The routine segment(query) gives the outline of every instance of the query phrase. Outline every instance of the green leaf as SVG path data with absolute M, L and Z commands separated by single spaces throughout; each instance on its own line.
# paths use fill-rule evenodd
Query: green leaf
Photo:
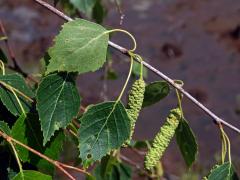
M 77 10 L 71 2 L 68 1 L 70 0 L 60 0 L 61 6 L 64 10 L 64 11 L 67 15 L 71 17 L 75 16 L 79 14 Z
M 24 178 L 22 178 L 21 173 L 19 173 L 11 180 L 52 180 L 51 176 L 46 175 L 37 171 L 29 170 L 24 170 L 23 172 Z
M 107 32 L 106 34 L 106 29 L 99 25 L 82 19 L 78 19 L 73 21 L 65 23 L 62 30 L 55 40 L 55 45 L 49 50 L 49 54 L 51 58 L 50 63 L 47 68 L 47 73 L 57 71 L 78 72 L 79 74 L 91 71 L 95 71 L 104 65 L 103 64 L 106 60 L 106 56 L 109 36 Z
M 31 90 L 27 85 L 24 80 L 23 77 L 18 74 L 10 74 L 6 75 L 0 75 L 0 81 L 1 81 L 7 84 L 16 89 L 30 98 L 34 96 L 33 92 Z M 22 113 L 22 111 L 18 103 L 16 98 L 13 93 L 2 85 L 0 85 L 0 97 L 2 102 L 11 113 L 16 116 L 20 116 Z M 27 99 L 16 92 L 17 95 L 25 111 L 25 112 L 29 112 L 30 108 L 31 108 L 31 104 Z
M 81 119 L 81 125 L 79 131 L 79 138 L 80 146 L 79 144 L 80 153 L 80 157 L 84 161 L 88 159 L 99 160 L 105 155 L 113 149 L 119 148 L 128 138 L 130 134 L 130 121 L 126 111 L 122 103 L 120 102 L 106 102 L 91 106 L 90 106 Z
M 211 171 L 207 179 L 210 180 L 236 180 L 238 179 L 237 175 L 234 171 L 232 164 L 229 162 L 227 162 L 221 165 L 215 165 L 213 169 Z
M 77 114 L 79 110 L 80 104 L 80 97 L 72 75 L 65 73 L 61 73 L 59 74 L 52 74 L 45 77 L 41 82 L 37 91 L 37 108 L 39 115 L 41 124 L 41 128 L 43 132 L 44 141 L 43 142 L 44 146 L 48 142 L 55 131 L 61 128 L 65 128 Z
M 43 143 L 43 139 L 41 130 L 40 125 L 37 114 L 32 114 L 30 113 L 26 119 L 25 116 L 20 116 L 12 128 L 12 137 L 25 144 L 33 148 L 46 156 L 55 160 L 59 158 L 60 153 L 62 150 L 62 146 L 65 138 L 63 133 L 61 132 L 57 133 L 54 137 L 51 142 L 47 143 L 47 144 L 44 148 Z M 48 174 L 53 175 L 54 171 L 54 167 L 53 165 L 34 154 L 33 154 L 26 149 L 16 144 L 16 148 L 19 156 L 23 163 L 24 162 L 28 162 L 36 166 L 40 170 Z
M 98 164 L 94 171 L 94 175 L 96 179 L 100 180 L 109 179 L 109 175 L 110 177 L 112 173 L 113 166 L 118 164 L 117 159 L 111 156 L 107 155 L 108 156 L 103 157 L 100 164 Z
M 92 12 L 92 17 L 96 22 L 96 23 L 100 24 L 102 23 L 105 16 L 106 16 L 107 12 L 103 5 L 101 4 L 101 0 L 97 0 L 97 1 L 94 6 Z
M 156 81 L 147 85 L 145 91 L 143 105 L 143 107 L 149 106 L 154 104 L 166 97 L 169 93 L 170 92 L 170 88 L 168 84 L 164 81 Z
M 135 61 L 133 63 L 133 67 L 132 72 L 134 76 L 140 76 L 140 74 L 141 64 Z M 148 74 L 148 71 L 146 67 L 143 67 L 143 77 L 146 78 L 147 78 Z
M 50 57 L 48 52 L 47 51 L 41 59 L 40 58 L 40 63 L 39 68 L 41 73 L 42 73 L 43 75 L 46 70 L 48 64 L 49 64 L 51 57 Z
M 196 158 L 198 151 L 198 147 L 195 136 L 192 131 L 187 122 L 185 119 L 182 119 L 179 124 L 177 129 L 176 130 L 176 135 L 177 143 L 180 149 L 182 155 L 184 159 L 187 166 L 189 167 L 193 164 L 196 159 Z
M 122 163 L 118 162 L 117 159 L 111 156 L 107 156 L 102 159 L 100 164 L 98 164 L 94 170 L 93 174 L 96 180 L 131 180 L 131 167 Z M 89 180 L 94 179 L 91 177 L 89 178 L 86 179 Z
M 45 150 L 42 153 L 46 156 L 51 158 L 55 160 L 58 160 L 62 151 L 62 147 L 65 139 L 65 136 L 63 132 L 60 132 L 56 134 L 51 142 L 48 143 L 46 147 L 42 148 Z M 44 172 L 50 175 L 54 175 L 55 166 L 51 164 L 45 160 L 41 158 L 40 158 L 36 165 L 40 171 Z M 34 161 L 33 164 L 35 164 Z
M 5 63 L 9 62 L 8 61 L 8 58 L 7 57 L 1 48 L 0 49 L 0 60 L 1 60 Z
M 11 134 L 11 131 L 7 123 L 3 121 L 0 121 L 0 130 L 6 134 L 9 135 Z
M 92 12 L 94 6 L 96 2 L 96 0 L 70 0 L 70 1 L 79 11 L 83 13 L 90 18 L 90 16 Z
M 11 134 L 14 139 L 18 140 L 23 143 L 27 145 L 28 145 L 31 143 L 27 140 L 31 141 L 37 138 L 35 134 L 36 132 L 31 128 L 33 127 L 29 127 L 29 129 L 28 129 L 27 124 L 28 123 L 25 123 L 26 116 L 23 113 L 17 120 L 13 126 L 12 128 L 12 132 Z M 30 152 L 22 146 L 16 145 L 16 149 L 18 150 L 18 154 L 20 158 L 23 162 L 26 162 L 30 160 L 29 157 Z M 30 136 L 27 136 L 26 131 L 27 130 L 33 131 L 34 132 L 29 134 Z M 35 125 L 34 120 L 32 124 L 30 122 L 29 126 Z M 39 149 L 37 147 L 33 147 L 37 150 Z
M 115 173 L 115 175 L 113 179 L 118 179 L 119 177 L 119 173 L 120 175 L 120 180 L 129 180 L 133 179 L 131 177 L 132 171 L 130 166 L 129 166 L 125 164 L 121 163 L 117 166 L 116 170 L 117 168 L 117 173 Z

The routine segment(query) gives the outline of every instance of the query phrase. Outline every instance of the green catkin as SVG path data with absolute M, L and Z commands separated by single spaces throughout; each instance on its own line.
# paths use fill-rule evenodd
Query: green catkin
M 129 118 L 130 116 L 130 122 L 131 130 L 129 139 L 127 143 L 129 144 L 129 143 L 131 139 L 135 128 L 135 124 L 137 119 L 139 115 L 140 110 L 141 110 L 144 97 L 145 88 L 145 84 L 144 80 L 140 78 L 141 79 L 136 80 L 133 84 L 129 94 L 128 100 L 127 109 L 126 108 Z
M 156 166 L 156 165 L 161 158 L 163 154 L 168 146 L 171 140 L 175 133 L 175 131 L 178 126 L 180 117 L 181 117 L 181 112 L 179 108 L 178 108 L 171 110 L 170 113 L 167 118 L 165 123 L 160 129 L 160 130 L 156 136 L 153 141 L 153 145 L 152 146 L 147 153 L 145 157 L 145 168 L 149 170 Z

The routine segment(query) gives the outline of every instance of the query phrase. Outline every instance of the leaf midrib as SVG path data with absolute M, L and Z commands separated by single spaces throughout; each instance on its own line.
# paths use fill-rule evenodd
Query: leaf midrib
M 112 110 L 111 111 L 107 117 L 105 122 L 104 123 L 102 127 L 97 135 L 96 139 L 92 145 L 91 148 L 92 149 L 94 145 L 95 147 L 96 142 L 97 142 L 102 131 L 107 124 L 107 123 L 109 119 L 109 118 L 114 111 L 116 107 L 116 105 L 120 102 L 116 101 L 113 106 Z M 107 130 L 107 135 L 109 138 L 109 133 Z M 107 143 L 109 144 L 109 140 Z M 106 147 L 109 148 L 109 147 L 110 146 Z
M 68 74 L 67 74 L 64 80 L 60 91 L 59 92 L 58 96 L 55 102 L 54 108 L 49 119 L 50 119 L 49 125 L 47 129 L 47 134 L 46 132 L 48 138 L 48 136 L 50 130 L 50 126 L 52 123 L 52 118 L 57 106 L 57 103 L 62 92 L 64 88 L 64 86 L 66 82 L 66 80 L 68 76 Z

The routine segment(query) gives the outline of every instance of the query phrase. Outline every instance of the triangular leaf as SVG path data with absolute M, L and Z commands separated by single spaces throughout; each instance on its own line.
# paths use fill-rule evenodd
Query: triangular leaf
M 32 97 L 34 96 L 33 92 L 31 90 L 26 84 L 23 78 L 23 77 L 18 74 L 10 74 L 6 75 L 0 75 L 0 81 L 1 81 L 7 84 L 16 89 L 25 95 L 31 98 Z M 12 114 L 16 116 L 19 115 L 19 117 L 22 113 L 22 111 L 18 103 L 16 98 L 13 93 L 2 85 L 0 85 L 0 97 L 2 102 Z M 31 102 L 24 97 L 17 93 L 16 93 L 25 111 L 25 112 L 29 112 L 31 106 Z
M 47 143 L 47 144 L 44 148 L 43 145 L 43 139 L 41 130 L 40 125 L 37 114 L 28 114 L 28 117 L 22 116 L 17 120 L 12 129 L 12 137 L 17 140 L 28 146 L 33 148 L 39 152 L 52 159 L 57 160 L 59 157 L 61 150 L 62 152 L 62 147 L 64 139 L 64 134 L 61 132 L 57 133 L 54 137 L 51 142 Z M 18 145 L 16 145 L 16 149 L 18 150 L 18 154 L 20 158 L 23 162 L 28 162 L 36 166 L 40 170 L 48 174 L 53 175 L 54 170 L 54 166 L 48 162 L 42 159 L 38 156 L 30 152 L 26 149 Z
M 59 74 L 52 74 L 45 77 L 41 82 L 37 91 L 37 108 L 39 115 L 41 124 L 41 128 L 43 132 L 44 142 L 43 140 L 44 146 L 48 142 L 55 131 L 61 128 L 65 128 L 77 114 L 79 110 L 80 104 L 80 97 L 76 86 L 73 78 L 70 74 L 64 73 Z
M 21 173 L 19 173 L 11 180 L 52 180 L 51 176 L 46 175 L 37 171 L 28 170 L 24 170 L 23 172 L 23 176 L 24 176 L 22 179 Z
M 232 164 L 229 162 L 227 162 L 221 165 L 217 165 L 211 170 L 210 174 L 209 174 L 207 179 L 210 180 L 238 180 L 237 174 L 234 171 Z
M 144 96 L 143 107 L 146 107 L 154 104 L 158 102 L 164 98 L 169 94 L 170 90 L 170 88 L 167 82 L 163 81 L 156 81 L 151 83 L 146 86 Z
M 182 155 L 184 159 L 187 166 L 189 167 L 193 164 L 196 159 L 198 148 L 195 136 L 192 131 L 187 122 L 185 119 L 182 119 L 179 123 L 178 127 L 176 130 L 176 135 L 177 143 L 180 149 Z
M 87 16 L 90 17 L 91 14 L 94 6 L 96 2 L 96 0 L 70 0 L 70 1 L 79 11 L 83 13 Z
M 130 121 L 126 111 L 124 107 L 121 102 L 106 102 L 102 103 L 92 106 L 90 106 L 81 119 L 81 125 L 79 131 L 79 138 L 80 146 L 79 144 L 80 153 L 80 157 L 84 160 L 91 159 L 95 160 L 99 160 L 110 151 L 113 149 L 119 148 L 128 138 L 130 134 Z
M 106 32 L 106 29 L 99 25 L 82 19 L 78 19 L 73 21 L 65 23 L 62 30 L 55 40 L 55 45 L 49 50 L 49 54 L 51 58 L 50 63 L 47 68 L 47 73 L 55 71 L 62 71 L 83 73 L 91 71 L 95 71 L 101 67 L 106 60 L 106 56 L 109 36 Z
M 11 131 L 7 123 L 3 121 L 0 121 L 0 130 L 6 134 L 9 135 L 11 134 Z

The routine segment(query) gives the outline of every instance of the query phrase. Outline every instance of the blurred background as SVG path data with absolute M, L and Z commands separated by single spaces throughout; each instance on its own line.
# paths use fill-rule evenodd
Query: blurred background
M 185 89 L 189 92 L 198 100 L 228 122 L 240 128 L 240 1 L 236 0 L 139 0 L 123 0 L 118 7 L 115 1 L 102 0 L 105 16 L 102 23 L 106 28 L 122 28 L 132 33 L 136 38 L 138 45 L 137 52 L 143 56 L 146 61 L 173 79 L 183 80 Z M 25 72 L 37 74 L 41 71 L 40 60 L 48 49 L 53 43 L 54 36 L 58 34 L 61 26 L 65 21 L 37 4 L 32 0 L 0 0 L 0 18 L 4 24 L 11 44 L 16 55 L 19 64 Z M 219 158 L 221 147 L 219 133 L 212 120 L 188 100 L 184 98 L 183 105 L 185 116 L 196 135 L 199 145 L 199 152 L 197 161 L 191 170 L 187 169 L 174 140 L 171 144 L 162 161 L 165 172 L 173 178 L 187 177 L 186 172 L 192 175 L 190 179 L 194 178 L 198 179 L 208 171 Z M 83 98 L 83 105 L 101 102 L 106 99 L 112 100 L 118 96 L 120 88 L 123 84 L 126 78 L 129 66 L 127 58 L 111 48 L 108 65 L 114 80 L 107 80 L 103 78 L 106 73 L 106 67 L 94 73 L 89 73 L 79 76 L 77 81 L 80 93 Z M 177 101 L 173 89 L 171 94 L 166 98 L 153 106 L 144 109 L 141 113 L 134 138 L 140 140 L 153 138 L 164 121 L 170 109 L 176 107 Z M 225 128 L 231 139 L 233 162 L 239 174 L 240 172 L 240 135 Z M 126 35 L 112 34 L 112 41 L 125 47 L 131 47 L 131 43 Z M 58 3 L 56 7 L 70 15 L 75 15 L 88 18 L 83 14 L 74 12 L 65 0 Z M 62 156 L 62 161 L 73 161 L 74 147 L 70 148 L 67 144 Z M 148 83 L 161 79 L 148 70 L 146 79 Z M 0 47 L 5 51 L 4 43 L 0 43 Z M 53 4 L 53 0 L 48 0 L 49 4 Z M 121 17 L 124 17 L 121 23 Z

